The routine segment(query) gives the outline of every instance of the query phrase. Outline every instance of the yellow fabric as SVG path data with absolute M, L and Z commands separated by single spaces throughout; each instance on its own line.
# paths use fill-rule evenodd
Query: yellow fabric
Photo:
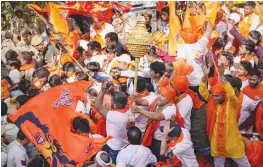
M 262 15 L 263 11 L 263 5 L 260 5 L 257 1 L 256 3 L 256 9 L 255 13 L 259 16 L 260 16 L 260 25 L 262 25 L 263 23 L 263 13 Z
M 228 83 L 224 85 L 224 87 L 228 101 L 226 105 L 226 157 L 235 158 L 240 158 L 244 156 L 245 154 L 245 149 L 244 144 L 242 140 L 242 137 L 238 129 L 237 122 L 235 121 L 237 116 L 238 100 L 238 99 L 235 94 L 234 90 L 231 86 L 230 83 Z M 218 156 L 216 150 L 217 148 L 216 143 L 217 133 L 216 135 L 218 123 L 218 114 L 216 114 L 216 119 L 213 130 L 211 141 L 211 155 L 215 157 Z M 202 81 L 200 84 L 199 89 L 201 96 L 207 100 L 209 96 L 209 93 L 206 85 L 207 84 Z M 217 107 L 217 112 L 221 110 L 222 105 L 218 104 Z
M 248 36 L 249 30 L 250 27 L 252 23 L 252 19 L 253 19 L 255 13 L 250 14 L 249 16 L 247 16 L 248 18 L 246 23 L 245 20 L 245 16 L 242 20 L 241 22 L 240 20 L 239 26 L 239 30 L 242 35 L 246 37 Z
M 216 17 L 216 15 L 219 9 L 220 9 L 219 4 L 220 3 L 215 1 L 211 2 L 207 1 L 208 2 L 205 2 L 206 9 L 206 13 L 208 20 L 212 23 L 210 24 L 214 25 Z
M 191 13 L 191 8 L 189 7 L 189 3 L 193 3 L 191 4 L 196 5 L 192 2 L 187 2 L 187 6 L 186 10 L 183 24 L 183 28 L 191 28 L 191 25 L 189 19 L 188 19 Z

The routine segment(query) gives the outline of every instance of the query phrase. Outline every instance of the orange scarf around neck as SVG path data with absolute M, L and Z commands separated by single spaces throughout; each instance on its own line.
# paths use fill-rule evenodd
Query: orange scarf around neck
M 28 64 L 25 64 L 20 67 L 20 71 L 25 71 L 31 69 L 33 67 L 32 63 Z
M 247 56 L 243 56 L 241 57 L 242 61 L 249 61 L 253 59 L 254 55 L 255 54 L 250 53 L 252 54 L 250 54 Z
M 210 142 L 211 140 L 213 130 L 216 120 L 216 115 L 218 115 L 217 126 L 217 133 L 216 140 L 217 146 L 216 151 L 217 149 L 217 154 L 221 156 L 225 156 L 226 154 L 225 144 L 226 140 L 226 107 L 227 99 L 220 109 L 221 110 L 217 111 L 217 105 L 213 97 L 211 95 L 208 100 L 207 109 L 207 131 Z
M 146 90 L 143 91 L 137 94 L 139 95 L 136 97 L 142 98 L 148 96 L 149 96 L 150 93 Z

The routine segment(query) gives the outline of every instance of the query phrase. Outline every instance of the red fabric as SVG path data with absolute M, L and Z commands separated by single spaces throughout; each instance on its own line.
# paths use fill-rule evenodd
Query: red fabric
M 257 106 L 256 113 L 256 130 L 260 135 L 263 139 L 263 104 L 261 103 Z
M 72 126 L 72 120 L 77 117 L 82 117 L 88 119 L 91 124 L 93 122 L 84 114 L 76 113 L 75 110 L 79 99 L 84 98 L 86 89 L 91 86 L 92 82 L 82 81 L 61 85 L 50 89 L 31 99 L 24 105 L 13 115 L 9 115 L 9 119 L 21 128 L 26 137 L 35 145 L 38 150 L 48 161 L 51 166 L 63 167 L 66 166 L 71 167 L 76 166 L 78 167 L 88 160 L 100 150 L 107 141 L 108 138 L 97 139 L 91 138 L 73 133 L 70 130 Z M 92 130 L 95 126 L 90 124 Z

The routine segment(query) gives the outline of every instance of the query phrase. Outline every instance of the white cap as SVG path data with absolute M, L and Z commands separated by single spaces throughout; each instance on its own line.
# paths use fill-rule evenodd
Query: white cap
M 130 55 L 126 54 L 122 54 L 122 55 L 116 58 L 119 62 L 124 62 L 128 64 L 132 63 L 131 62 L 131 58 Z
M 95 157 L 98 164 L 102 167 L 106 167 L 112 164 L 112 160 L 110 157 L 110 162 L 107 163 L 102 160 L 100 156 L 101 156 L 102 153 L 109 154 L 107 152 L 103 151 L 99 151 L 96 155 L 96 157 Z
M 240 15 L 236 13 L 231 13 L 229 18 L 230 20 L 234 20 L 236 24 L 240 22 Z

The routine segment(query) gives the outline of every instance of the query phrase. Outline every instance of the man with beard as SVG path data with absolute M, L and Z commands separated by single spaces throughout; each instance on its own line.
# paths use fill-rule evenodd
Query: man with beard
M 251 98 L 252 99 L 256 101 L 258 101 L 262 99 L 263 97 L 263 84 L 261 81 L 260 83 L 260 78 L 261 74 L 259 70 L 257 69 L 255 69 L 249 74 L 248 79 L 249 85 L 247 86 L 242 90 L 244 94 Z

